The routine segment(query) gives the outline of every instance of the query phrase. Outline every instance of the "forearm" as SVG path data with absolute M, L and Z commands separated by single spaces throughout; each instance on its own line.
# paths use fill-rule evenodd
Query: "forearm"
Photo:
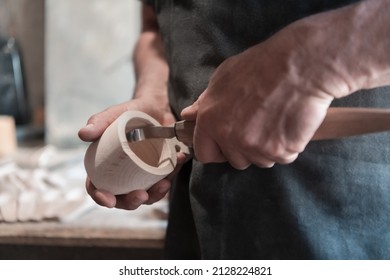
M 170 124 L 175 120 L 170 110 L 167 94 L 168 66 L 164 58 L 163 46 L 158 33 L 158 28 L 153 9 L 146 7 L 143 10 L 143 27 L 137 44 L 133 56 L 137 82 L 133 99 L 110 107 L 103 111 L 93 115 L 88 119 L 87 126 L 83 128 L 79 131 L 79 137 L 85 141 L 94 141 L 98 139 L 110 124 L 116 120 L 122 113 L 131 110 L 141 111 L 146 113 L 153 117 L 162 124 Z
M 158 31 L 158 27 L 153 9 L 145 4 L 142 11 L 143 21 L 142 19 L 143 25 L 142 30 L 134 51 L 133 57 L 136 79 L 136 88 L 134 96 L 136 98 L 144 97 L 144 94 L 152 95 L 157 98 L 161 98 L 167 101 L 167 85 L 169 69 L 165 57 L 163 44 Z
M 350 6 L 304 19 L 295 23 L 290 26 L 296 38 L 302 46 L 301 50 L 296 57 L 295 66 L 300 60 L 306 64 L 299 68 L 310 73 L 318 79 L 312 82 L 324 83 L 322 87 L 324 92 L 336 98 L 343 97 L 361 89 L 373 88 L 390 84 L 390 34 L 389 30 L 390 24 L 390 4 L 388 0 L 366 0 Z M 303 76 L 307 76 L 307 73 L 298 73 Z M 321 67 L 318 67 L 317 61 L 320 61 Z
M 357 35 L 361 32 L 360 47 L 362 56 L 359 62 L 360 69 L 362 69 L 361 75 L 366 77 L 361 80 L 360 88 L 372 88 L 386 85 L 390 85 L 390 16 L 390 2 L 387 0 L 365 0 L 360 6 L 358 10 L 357 19 L 360 15 L 363 20 L 355 31 Z

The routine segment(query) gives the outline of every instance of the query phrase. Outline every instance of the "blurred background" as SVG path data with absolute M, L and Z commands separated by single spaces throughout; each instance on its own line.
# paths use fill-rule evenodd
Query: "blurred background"
M 0 0 L 0 35 L 3 41 L 13 37 L 19 46 L 22 61 L 25 96 L 27 104 L 26 110 L 29 117 L 27 121 L 34 125 L 45 125 L 45 138 L 47 143 L 65 147 L 69 147 L 79 144 L 78 140 L 75 136 L 79 128 L 83 126 L 90 115 L 113 104 L 118 103 L 130 98 L 134 85 L 134 81 L 131 57 L 134 44 L 140 29 L 139 9 L 141 4 L 135 0 L 87 0 L 83 1 L 71 0 L 58 1 L 54 0 Z
M 131 98 L 135 82 L 132 63 L 132 53 L 140 28 L 140 0 L 0 0 L 0 259 L 37 258 L 154 258 L 159 257 L 166 223 L 164 214 L 166 210 L 165 204 L 148 207 L 133 212 L 102 208 L 95 205 L 85 193 L 84 184 L 86 174 L 83 165 L 83 156 L 87 145 L 77 138 L 77 131 L 84 126 L 89 116 L 106 108 Z

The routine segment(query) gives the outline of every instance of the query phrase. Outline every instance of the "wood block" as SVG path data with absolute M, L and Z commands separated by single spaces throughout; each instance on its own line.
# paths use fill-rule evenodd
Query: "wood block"
M 3 221 L 8 222 L 16 222 L 17 220 L 17 198 L 15 195 L 8 193 L 0 193 L 0 209 Z
M 8 156 L 12 154 L 16 151 L 17 146 L 16 133 L 15 122 L 13 118 L 13 117 L 1 115 L 0 118 L 0 157 L 3 157 Z
M 13 188 L 13 186 L 8 177 L 7 175 L 6 177 L 0 178 L 0 209 L 2 217 L 2 219 L 6 222 L 15 222 L 17 221 L 18 209 L 18 200 L 19 190 L 15 188 Z

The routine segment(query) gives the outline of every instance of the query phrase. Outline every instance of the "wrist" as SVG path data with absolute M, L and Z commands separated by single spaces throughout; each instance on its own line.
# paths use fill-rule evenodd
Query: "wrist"
M 301 20 L 291 25 L 291 29 L 300 47 L 295 57 L 295 62 L 300 63 L 304 71 L 302 75 L 313 77 L 312 82 L 325 93 L 335 98 L 341 98 L 359 90 L 376 87 L 390 83 L 390 54 L 390 39 L 385 30 L 390 24 L 388 17 L 389 8 L 383 0 L 372 0 L 364 1 L 335 10 L 312 16 Z
M 141 104 L 146 104 L 157 107 L 169 107 L 169 102 L 168 95 L 167 86 L 157 85 L 153 85 L 147 84 L 143 85 L 141 84 L 137 84 L 135 90 L 133 97 L 133 99 L 140 103 Z

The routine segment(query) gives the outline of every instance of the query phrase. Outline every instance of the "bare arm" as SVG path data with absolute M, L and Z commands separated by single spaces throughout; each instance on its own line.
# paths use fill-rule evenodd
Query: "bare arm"
M 97 140 L 108 126 L 125 111 L 130 110 L 137 110 L 145 112 L 164 124 L 169 124 L 175 121 L 169 107 L 167 92 L 168 67 L 164 57 L 163 45 L 160 37 L 158 33 L 158 27 L 153 9 L 145 5 L 142 10 L 143 26 L 140 36 L 134 51 L 134 63 L 137 82 L 133 99 L 124 103 L 109 108 L 90 117 L 86 126 L 79 131 L 79 137 L 85 141 L 92 141 Z M 101 206 L 121 208 L 131 210 L 138 208 L 142 204 L 151 204 L 163 198 L 169 190 L 171 184 L 170 181 L 176 171 L 174 173 L 152 186 L 148 191 L 138 190 L 132 192 L 126 195 L 116 196 L 104 191 L 100 191 L 95 188 L 87 177 L 86 186 L 88 194 Z M 185 159 L 183 154 L 178 154 L 178 169 Z
M 169 69 L 165 57 L 163 42 L 160 36 L 156 16 L 154 10 L 145 4 L 142 9 L 142 30 L 135 48 L 133 58 L 137 84 L 134 96 L 135 99 L 142 98 L 152 98 L 157 101 L 168 109 L 169 108 L 167 91 L 168 75 Z
M 194 141 L 196 158 L 203 162 L 219 162 L 228 161 L 238 169 L 244 169 L 253 164 L 262 167 L 271 167 L 276 163 L 286 164 L 295 160 L 304 149 L 324 118 L 328 108 L 333 99 L 349 95 L 358 90 L 390 84 L 390 16 L 389 0 L 367 0 L 343 8 L 311 16 L 291 24 L 266 41 L 228 59 L 218 67 L 210 80 L 208 87 L 194 104 L 182 112 L 183 118 L 197 120 Z
M 292 24 L 290 28 L 298 44 L 302 45 L 301 50 L 296 52 L 296 59 L 294 63 L 304 70 L 300 74 L 308 76 L 307 72 L 311 72 L 311 75 L 318 77 L 324 86 L 322 90 L 327 94 L 335 98 L 343 97 L 361 89 L 367 89 L 390 84 L 390 34 L 389 30 L 390 24 L 390 3 L 386 0 L 366 0 L 356 4 L 334 11 L 310 17 Z M 320 61 L 322 67 L 317 67 L 316 62 Z M 325 87 L 330 84 L 334 87 Z
M 145 4 L 142 9 L 142 30 L 135 48 L 133 57 L 136 76 L 136 85 L 133 100 L 108 108 L 104 111 L 91 116 L 87 122 L 87 126 L 79 131 L 79 137 L 85 141 L 93 141 L 99 138 L 108 125 L 112 123 L 121 113 L 130 109 L 146 112 L 161 122 L 166 123 L 173 122 L 174 120 L 169 108 L 167 92 L 168 66 L 165 60 L 163 46 L 158 31 L 158 27 L 153 9 Z

